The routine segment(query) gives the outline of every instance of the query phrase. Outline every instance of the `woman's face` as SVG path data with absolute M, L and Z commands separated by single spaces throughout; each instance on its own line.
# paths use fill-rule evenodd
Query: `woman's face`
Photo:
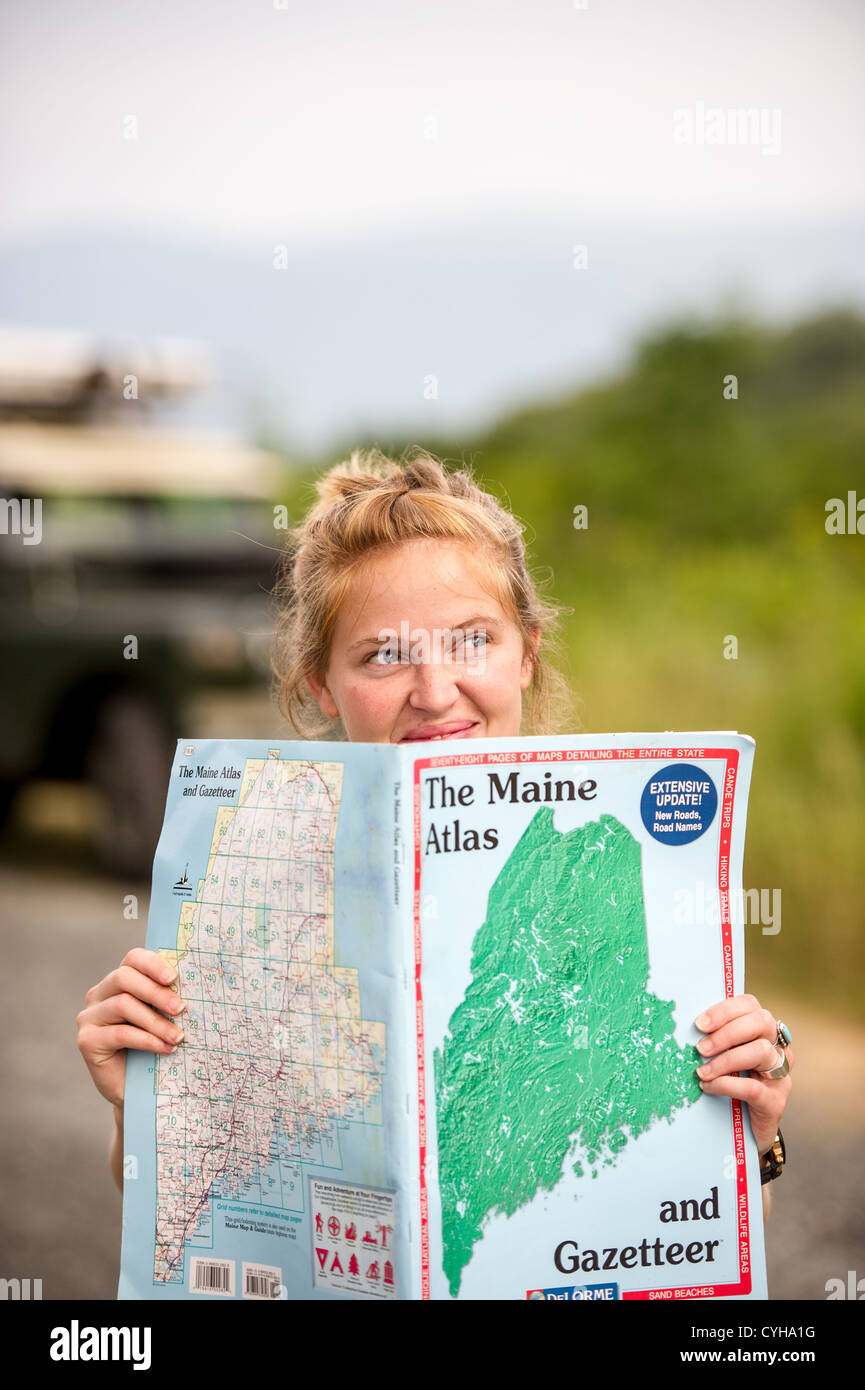
M 472 560 L 472 549 L 463 542 L 420 538 L 374 552 L 351 585 L 334 627 L 328 667 L 323 680 L 308 678 L 309 685 L 324 715 L 341 720 L 349 741 L 398 743 L 439 737 L 472 738 L 519 735 L 521 718 L 521 692 L 531 683 L 532 659 L 524 654 L 521 631 L 483 586 Z

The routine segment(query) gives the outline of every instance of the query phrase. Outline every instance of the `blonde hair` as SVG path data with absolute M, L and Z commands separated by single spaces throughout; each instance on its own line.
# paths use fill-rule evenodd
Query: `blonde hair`
M 335 465 L 316 482 L 317 499 L 301 524 L 289 532 L 273 597 L 277 608 L 273 660 L 277 705 L 290 724 L 303 738 L 345 738 L 340 720 L 325 718 L 306 684 L 308 674 L 323 679 L 329 663 L 330 644 L 339 608 L 354 576 L 373 551 L 419 537 L 467 542 L 496 599 L 521 630 L 525 653 L 532 655 L 532 679 L 523 696 L 523 713 L 533 733 L 561 732 L 559 723 L 571 713 L 567 687 L 559 671 L 550 666 L 540 647 L 553 645 L 562 609 L 540 595 L 527 567 L 522 524 L 474 479 L 468 466 L 447 472 L 439 458 L 415 448 L 395 462 L 376 448 L 353 451 L 348 461 Z M 532 630 L 540 629 L 536 648 Z

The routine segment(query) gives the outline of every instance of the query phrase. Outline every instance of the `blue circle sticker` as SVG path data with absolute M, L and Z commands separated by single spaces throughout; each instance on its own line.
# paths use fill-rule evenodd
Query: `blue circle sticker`
M 713 781 L 703 769 L 691 763 L 681 762 L 666 765 L 651 777 L 643 790 L 640 807 L 643 823 L 653 840 L 672 845 L 687 844 L 697 839 L 709 828 L 716 814 L 718 795 Z

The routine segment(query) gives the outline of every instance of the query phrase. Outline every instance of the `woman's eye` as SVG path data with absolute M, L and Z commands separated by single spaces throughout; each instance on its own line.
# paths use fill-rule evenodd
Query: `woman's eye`
M 464 650 L 471 654 L 484 651 L 488 640 L 488 633 L 484 630 L 481 629 L 477 630 L 471 630 L 465 633 L 462 642 L 456 645 L 462 646 Z
M 400 659 L 399 651 L 395 648 L 391 647 L 383 647 L 369 654 L 364 660 L 369 664 L 374 664 L 389 665 L 398 663 Z

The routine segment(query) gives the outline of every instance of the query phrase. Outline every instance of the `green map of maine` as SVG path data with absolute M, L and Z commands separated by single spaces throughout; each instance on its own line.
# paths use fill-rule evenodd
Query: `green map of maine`
M 702 1060 L 693 1046 L 678 1047 L 674 1037 L 673 1003 L 647 993 L 648 956 L 639 846 L 628 830 L 612 815 L 561 834 L 554 828 L 552 808 L 544 808 L 533 818 L 491 888 L 486 919 L 473 941 L 470 985 L 451 1018 L 442 1050 L 433 1054 L 445 1272 L 454 1297 L 488 1215 L 510 1214 L 559 1182 L 569 1158 L 578 1177 L 584 1175 L 582 1156 L 596 1177 L 600 1162 L 611 1163 L 632 1138 L 701 1095 L 694 1069 Z

